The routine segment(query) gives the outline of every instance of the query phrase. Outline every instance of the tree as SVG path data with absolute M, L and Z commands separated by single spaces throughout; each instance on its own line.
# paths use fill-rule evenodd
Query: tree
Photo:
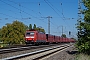
M 45 31 L 41 26 L 37 27 L 36 24 L 34 24 L 33 29 L 38 31 L 41 32 L 45 33 Z M 31 30 L 32 25 L 30 23 L 29 27 Z
M 45 33 L 45 30 L 40 26 L 36 28 L 37 31 Z
M 27 26 L 23 24 L 23 23 L 16 20 L 17 21 L 15 21 L 11 24 L 7 23 L 9 24 L 6 24 L 6 26 L 3 26 L 1 30 L 2 35 L 2 39 L 4 43 L 11 44 L 17 44 L 24 43 L 24 35 L 27 28 Z
M 32 24 L 29 25 L 29 30 L 33 29 L 32 28 Z
M 63 34 L 60 36 L 66 38 L 66 36 L 67 35 Z
M 1 27 L 0 30 L 0 42 L 2 37 L 1 35 L 2 35 L 1 31 Z
M 44 33 L 45 33 L 45 30 L 42 28 L 39 30 Z
M 36 29 L 36 24 L 34 24 L 33 29 L 37 30 Z
M 77 46 L 79 50 L 79 52 L 84 53 L 88 53 L 86 54 L 90 53 L 90 0 L 82 0 L 84 5 L 86 8 L 84 9 L 82 14 L 84 14 L 84 18 L 81 22 L 80 20 L 80 23 L 77 27 L 78 31 L 78 35 L 77 33 L 78 39 Z

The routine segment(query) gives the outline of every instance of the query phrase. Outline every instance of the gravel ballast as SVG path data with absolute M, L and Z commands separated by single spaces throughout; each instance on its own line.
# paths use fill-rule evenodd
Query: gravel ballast
M 68 49 L 58 52 L 55 54 L 51 56 L 44 58 L 46 59 L 40 59 L 43 60 L 75 60 L 75 54 L 77 51 L 74 46 L 73 47 L 69 47 Z
M 74 46 L 73 46 L 71 47 L 70 47 L 62 51 L 57 52 L 46 57 L 46 58 L 40 60 L 75 60 L 75 56 L 74 52 L 76 51 Z M 30 50 L 19 52 L 8 53 L 4 55 L 3 53 L 0 57 L 0 58 L 4 57 L 3 58 L 6 56 L 17 55 L 24 53 L 33 51 L 38 50 L 36 49 L 34 50 Z M 38 49 L 43 49 L 44 48 L 40 48 Z M 73 51 L 73 52 L 72 53 L 72 51 Z M 26 58 L 26 60 L 27 60 L 27 59 Z

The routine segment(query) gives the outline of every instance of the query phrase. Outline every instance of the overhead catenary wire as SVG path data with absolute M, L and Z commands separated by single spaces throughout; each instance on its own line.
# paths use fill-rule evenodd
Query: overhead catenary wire
M 17 19 L 18 18 L 5 14 L 0 12 L 0 14 L 10 17 Z M 8 18 L 7 17 L 7 19 L 8 19 Z
M 39 14 L 33 10 L 30 9 L 22 5 L 19 6 L 21 7 L 31 11 L 37 15 L 37 16 L 41 15 L 42 16 L 42 14 L 40 12 Z M 20 4 L 11 0 L 8 0 L 8 1 L 18 5 Z M 41 18 L 40 16 L 39 18 L 34 16 L 33 17 L 39 20 L 43 20 L 42 19 L 38 19 Z M 47 23 L 45 21 L 42 22 Z M 40 6 L 40 3 L 39 4 Z M 21 12 L 22 12 L 22 11 L 21 10 Z
M 24 18 L 18 18 L 17 15 L 22 14 L 20 12 L 17 12 L 10 9 L 7 9 L 8 8 L 0 7 L 2 10 L 7 10 L 8 12 L 14 13 L 16 16 L 14 16 L 13 15 L 12 16 L 8 14 L 6 14 L 7 13 L 1 12 L 0 14 L 1 14 L 8 17 L 3 18 L 0 18 L 2 20 L 4 19 L 4 20 L 9 20 L 10 18 L 15 18 L 15 19 L 25 19 L 26 20 L 26 19 L 31 19 L 30 17 L 26 17 L 26 18 L 25 17 Z M 9 18 L 8 18 L 9 17 Z
M 20 11 L 19 13 L 23 12 L 24 13 L 33 17 L 39 20 L 41 20 L 39 18 L 32 15 L 28 13 L 23 10 L 21 10 L 21 9 L 14 6 L 10 4 L 0 0 L 2 2 L 16 9 Z M 8 1 L 12 2 L 16 4 L 16 2 L 8 0 Z M 24 6 L 21 5 L 19 6 L 25 8 L 24 7 Z M 23 18 L 21 19 L 25 19 L 27 18 Z M 45 23 L 47 22 L 41 21 Z M 19 5 L 17 2 L 18 7 Z M 28 18 L 31 19 L 31 17 Z M 4 13 L 3 15 L 5 15 Z M 32 11 L 33 11 L 33 10 L 32 9 Z M 10 17 L 10 16 L 9 15 L 9 17 Z
M 38 18 L 22 10 L 21 9 L 14 6 L 1 0 L 0 1 L 2 2 L 18 10 L 21 12 L 22 12 L 35 18 L 38 19 Z M 31 17 L 28 18 L 31 19 Z M 4 15 L 5 15 L 5 14 L 4 13 Z M 23 19 L 23 18 L 22 17 L 22 19 Z
M 45 0 L 44 0 L 53 10 L 58 16 L 62 18 L 56 10 Z
M 40 17 L 43 18 L 48 18 L 48 32 L 50 35 L 50 24 L 51 20 L 50 22 L 49 18 L 53 18 L 49 16 L 47 17 Z M 41 16 L 40 7 L 40 1 L 38 5 L 39 5 L 39 13 Z M 55 24 L 54 26 L 56 27 Z M 52 25 L 53 25 L 53 24 L 52 23 Z
M 55 10 L 46 0 L 44 0 L 45 2 L 46 3 L 51 7 L 58 16 L 62 18 Z M 54 25 L 55 27 L 58 26 L 58 25 L 52 23 L 51 21 L 52 25 Z
M 56 26 L 55 27 L 59 25 L 55 24 L 51 21 L 50 21 L 52 25 Z M 55 6 L 52 4 L 47 0 L 53 7 Z M 60 12 L 57 8 L 56 9 Z
M 48 2 L 50 3 L 49 7 L 51 5 L 55 12 L 58 13 L 58 12 L 63 13 L 63 11 L 62 12 L 61 11 L 59 11 L 59 9 L 58 9 L 52 4 L 47 0 L 48 1 L 47 4 Z M 60 18 L 61 17 L 63 19 L 63 17 L 60 16 L 60 15 L 58 14 Z M 53 23 L 52 21 L 51 21 L 52 24 L 57 25 Z M 56 12 L 56 10 L 55 9 L 57 9 L 58 12 Z M 63 15 L 63 16 L 65 16 Z M 54 7 L 54 8 L 53 8 Z M 55 9 L 54 8 L 55 8 Z M 58 25 L 57 26 L 58 26 Z
M 20 3 L 16 3 L 17 2 L 11 1 L 11 0 L 8 0 L 10 2 L 14 3 L 15 4 L 19 5 L 19 7 L 22 7 L 26 9 L 29 9 L 21 5 Z M 9 4 L 8 5 L 12 6 L 13 8 L 18 9 L 20 12 L 19 13 L 21 14 L 21 12 L 25 12 L 19 8 L 17 8 Z M 45 21 L 43 21 L 42 19 L 39 19 L 39 20 L 42 20 L 43 22 L 46 23 Z M 33 11 L 34 13 L 36 12 L 34 10 L 31 10 L 31 11 Z M 41 13 L 38 14 L 43 15 Z M 26 18 L 22 18 L 22 19 L 26 19 Z M 40 2 L 39 2 L 39 5 L 40 5 Z M 4 2 L 5 3 L 5 2 Z M 30 10 L 30 9 L 29 10 Z M 40 11 L 39 11 L 40 12 Z M 30 19 L 30 18 L 29 18 Z M 47 23 L 48 24 L 48 23 Z
M 64 15 L 63 6 L 62 8 L 63 3 L 61 1 L 60 4 L 62 11 L 61 11 L 58 9 L 50 2 L 49 1 L 50 0 L 46 0 L 48 1 L 48 3 L 50 3 L 50 5 L 54 8 L 56 8 L 54 9 L 61 13 L 64 20 L 69 19 L 67 20 L 74 19 L 76 18 L 66 18 Z
M 62 10 L 62 12 L 58 9 L 50 2 L 48 1 L 50 0 L 46 0 L 50 3 L 50 5 L 56 9 L 56 10 L 62 14 L 63 12 Z
M 48 4 L 48 6 L 50 6 L 54 10 L 54 12 L 56 12 L 57 15 L 58 15 L 59 17 L 61 17 L 62 20 L 67 24 L 63 18 L 65 18 L 63 13 L 63 8 L 62 8 L 62 15 L 63 17 L 60 16 L 59 13 L 52 7 L 53 5 L 49 1 L 47 2 L 46 0 L 44 0 Z M 61 4 L 62 5 L 62 3 Z M 49 3 L 48 2 L 49 2 Z M 50 3 L 50 4 L 49 3 Z M 51 5 L 50 5 L 51 4 Z M 51 5 L 52 5 L 52 6 Z
M 22 12 L 27 13 L 22 10 L 11 5 L 10 4 L 3 1 L 0 1 L 16 9 L 20 10 L 20 15 L 21 13 Z M 8 14 L 0 13 L 2 14 L 10 17 L 15 18 L 15 17 L 7 15 Z M 21 6 L 20 3 L 19 6 Z M 9 11 L 11 11 L 10 9 Z M 8 1 L 9 1 L 10 0 L 8 0 Z M 23 19 L 23 18 L 22 17 L 22 19 Z M 29 19 L 30 19 L 30 18 L 29 17 Z
M 21 4 L 19 2 L 20 11 L 21 19 L 22 17 L 22 13 L 21 8 Z
M 39 7 L 39 14 L 42 16 L 43 16 L 40 11 L 40 7 L 41 3 L 40 2 L 38 3 Z M 52 24 L 52 25 L 56 27 L 55 24 L 54 24 L 50 21 Z M 40 17 L 42 18 L 46 18 L 48 17 Z M 44 22 L 43 19 L 42 21 Z M 48 33 L 50 33 L 49 31 Z
M 1 0 L 0 1 L 2 2 L 18 10 L 24 13 L 33 17 L 32 15 L 22 10 L 21 9 L 14 6 Z
M 23 18 L 23 16 L 22 13 L 24 13 L 30 16 L 29 18 L 36 18 L 37 20 L 41 20 L 42 22 L 47 24 L 47 22 L 46 21 L 44 21 L 44 19 L 41 19 L 42 16 L 43 16 L 40 8 L 39 11 L 40 13 L 37 12 L 31 9 L 29 9 L 31 11 L 37 14 L 37 16 L 35 16 L 29 13 L 27 14 L 27 11 L 23 10 L 23 8 L 28 9 L 27 7 L 23 6 L 23 4 L 21 4 L 14 1 L 14 0 L 8 0 L 8 1 L 12 1 L 15 2 L 15 5 L 17 3 L 18 6 L 19 6 L 19 8 L 13 5 L 12 6 L 14 6 L 13 8 L 16 7 L 15 9 L 18 8 L 17 10 L 18 10 L 19 13 L 18 13 L 18 15 L 22 15 L 22 17 L 21 18 Z M 51 21 L 51 23 L 53 26 L 55 26 L 55 27 L 58 26 L 57 24 L 54 23 Z M 38 5 L 40 5 L 41 6 L 41 2 L 39 2 L 39 3 L 37 2 L 36 4 L 38 3 Z M 16 16 L 11 18 L 18 18 Z M 18 11 L 14 12 L 15 13 Z M 5 0 L 4 2 L 6 2 Z M 7 14 L 8 16 L 9 14 Z M 41 7 L 38 7 L 41 8 Z M 58 13 L 57 11 L 56 12 Z M 39 17 L 36 17 L 39 16 Z M 56 9 L 54 8 L 54 9 Z M 3 1 L 3 0 L 2 0 Z M 8 3 L 9 4 L 9 3 Z M 11 5 L 11 4 L 10 4 Z M 53 7 L 53 6 L 52 6 Z M 24 11 L 24 12 L 23 12 Z M 26 12 L 26 13 L 25 12 Z M 5 15 L 5 14 L 4 14 Z M 29 14 L 30 14 L 30 15 Z M 59 14 L 60 15 L 60 14 Z M 13 16 L 13 15 L 12 15 Z M 32 15 L 32 16 L 31 15 Z M 10 16 L 9 16 L 10 17 Z M 62 17 L 63 18 L 63 17 Z
M 21 7 L 31 11 L 37 15 L 40 16 L 38 15 L 43 15 L 41 13 L 37 14 L 39 13 L 35 11 L 22 5 L 19 6 Z M 21 4 L 14 1 L 10 0 L 9 0 L 8 1 L 13 3 L 17 5 Z M 40 6 L 40 1 L 39 4 Z M 35 16 L 34 15 L 34 17 L 35 17 Z M 37 18 L 38 18 L 38 17 L 37 16 Z
M 67 24 L 67 25 L 70 28 L 70 25 L 65 20 L 66 20 L 66 17 L 65 17 L 64 13 L 63 13 L 64 11 L 63 11 L 62 3 L 60 3 L 61 9 L 62 9 L 62 12 L 60 12 L 56 7 L 54 7 L 54 5 L 49 2 L 48 0 L 46 1 L 46 0 L 44 0 L 48 4 L 48 6 L 50 6 L 59 17 L 61 17 L 64 22 Z M 58 13 L 58 12 L 60 12 L 62 15 L 63 17 L 60 16 Z M 73 17 L 72 19 L 74 19 Z M 57 9 L 57 11 L 56 10 Z M 57 11 L 59 11 L 57 12 Z M 69 19 L 71 19 L 69 18 Z

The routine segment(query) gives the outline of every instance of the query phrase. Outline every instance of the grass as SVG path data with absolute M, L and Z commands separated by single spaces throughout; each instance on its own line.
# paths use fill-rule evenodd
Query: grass
M 5 47 L 9 44 L 1 44 L 0 42 L 0 48 Z
M 77 54 L 76 59 L 74 60 L 90 60 L 90 55 L 81 54 Z

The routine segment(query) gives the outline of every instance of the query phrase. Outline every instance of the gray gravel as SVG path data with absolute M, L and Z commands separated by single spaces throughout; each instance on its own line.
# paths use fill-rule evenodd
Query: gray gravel
M 42 59 L 43 60 L 75 60 L 75 53 L 70 53 L 73 51 L 78 51 L 74 48 L 76 47 L 71 47 L 63 51 L 59 52 L 58 53 L 54 55 L 49 57 L 50 58 Z

